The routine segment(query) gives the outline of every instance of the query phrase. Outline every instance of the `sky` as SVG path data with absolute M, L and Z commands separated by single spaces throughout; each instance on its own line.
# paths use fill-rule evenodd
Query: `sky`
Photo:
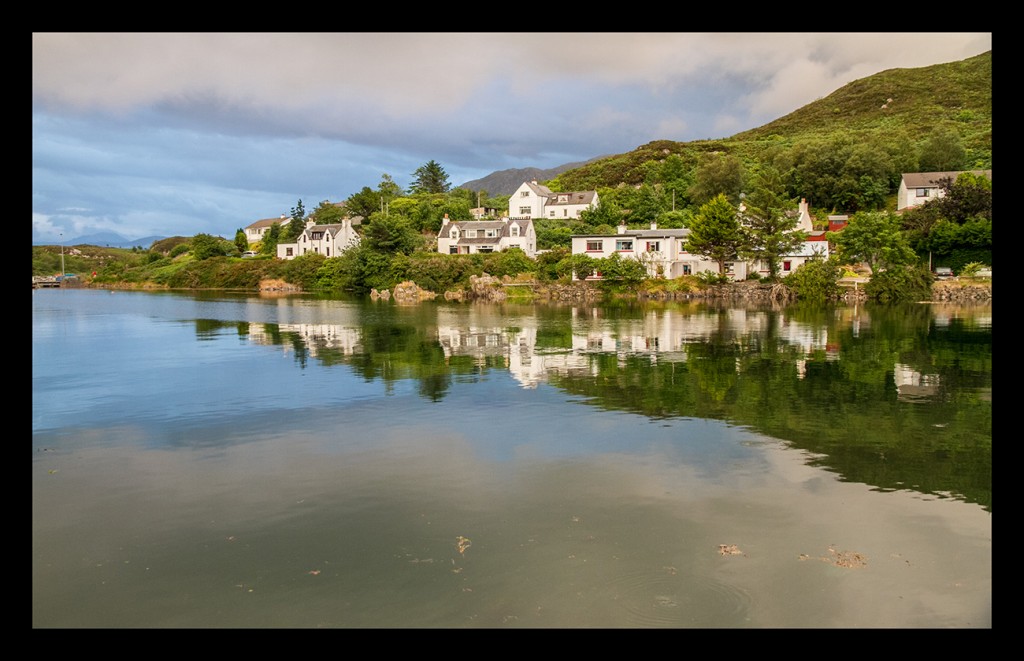
M 600 156 L 625 153 L 654 140 L 687 141 L 722 138 L 766 124 L 857 80 L 888 69 L 920 67 L 962 60 L 991 50 L 992 33 L 403 33 L 33 33 L 32 46 L 32 244 L 62 242 L 98 232 L 115 232 L 129 239 L 206 233 L 228 237 L 256 220 L 289 215 L 300 200 L 308 213 L 325 200 L 340 202 L 365 187 L 376 189 L 385 174 L 407 189 L 417 168 L 433 159 L 444 168 L 453 187 L 508 168 L 551 168 Z

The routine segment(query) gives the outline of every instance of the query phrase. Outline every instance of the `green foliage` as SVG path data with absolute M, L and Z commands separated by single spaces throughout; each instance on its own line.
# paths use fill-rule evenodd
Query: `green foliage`
M 421 243 L 417 232 L 408 218 L 397 213 L 386 213 L 374 212 L 368 217 L 368 222 L 363 225 L 362 243 L 367 250 L 383 254 L 391 254 L 398 253 L 411 254 Z
M 188 252 L 190 248 L 189 244 L 181 243 L 176 245 L 170 250 L 169 255 L 172 259 L 179 256 Z
M 934 280 L 932 274 L 923 266 L 904 266 L 892 267 L 878 273 L 873 274 L 870 280 L 865 286 L 865 292 L 870 299 L 883 303 L 892 303 L 904 301 L 914 301 L 929 300 L 931 296 L 931 286 Z
M 296 206 L 291 208 L 290 215 L 291 220 L 281 230 L 278 239 L 278 243 L 294 243 L 303 232 L 305 225 L 305 209 L 302 200 L 299 199 Z M 276 242 L 275 244 L 275 254 L 276 252 Z
M 321 225 L 336 224 L 341 223 L 346 214 L 346 208 L 333 203 L 328 200 L 323 200 L 318 206 L 310 215 L 317 225 Z
M 583 280 L 593 275 L 597 268 L 598 260 L 585 254 L 580 253 L 578 254 L 573 254 L 564 260 L 571 273 L 575 275 L 576 279 Z
M 733 205 L 739 204 L 745 178 L 744 165 L 741 159 L 734 154 L 716 153 L 701 154 L 688 194 L 697 204 L 704 204 L 709 202 L 719 195 L 723 195 Z
M 746 243 L 741 253 L 746 258 L 763 260 L 769 267 L 769 278 L 773 280 L 777 279 L 782 256 L 791 254 L 801 246 L 806 237 L 806 233 L 797 229 L 798 217 L 787 215 L 786 202 L 766 188 L 761 190 L 761 196 L 752 196 L 752 200 L 743 215 Z
M 917 256 L 900 230 L 900 218 L 891 212 L 860 212 L 851 217 L 849 224 L 839 232 L 828 232 L 828 239 L 835 245 L 839 255 L 847 262 L 865 262 L 874 274 L 880 269 L 911 264 L 917 260 Z
M 260 255 L 276 256 L 276 250 L 281 238 L 281 226 L 278 222 L 274 222 L 268 230 L 264 234 L 260 246 Z
M 571 249 L 571 236 L 576 232 L 574 228 L 578 226 L 578 223 L 555 219 L 534 219 L 534 226 L 537 237 L 537 247 L 542 250 L 547 250 L 559 248 Z
M 701 255 L 718 263 L 720 273 L 725 274 L 725 262 L 736 258 L 747 246 L 745 234 L 738 219 L 736 209 L 729 202 L 724 194 L 719 194 L 701 207 L 691 223 L 689 235 L 686 242 L 686 249 L 691 253 Z
M 717 273 L 713 271 L 702 271 L 697 273 L 694 277 L 700 284 L 707 285 L 724 284 L 732 281 L 728 274 L 722 273 Z
M 305 290 L 311 290 L 316 289 L 319 283 L 320 271 L 327 258 L 322 254 L 310 252 L 290 260 L 282 260 L 280 272 L 280 277 L 290 283 L 301 286 Z
M 618 253 L 614 253 L 608 257 L 596 260 L 595 269 L 603 275 L 600 283 L 603 288 L 635 288 L 647 279 L 647 270 L 640 261 L 630 258 L 622 258 Z
M 420 167 L 412 174 L 413 180 L 409 188 L 410 194 L 425 193 L 447 193 L 450 189 L 449 177 L 443 167 L 434 160 L 427 161 L 427 163 Z
M 978 271 L 987 266 L 981 262 L 971 262 L 962 266 L 959 270 L 960 275 L 964 277 L 972 277 L 976 275 Z
M 227 254 L 233 245 L 227 243 L 224 239 L 205 233 L 201 233 L 196 235 L 192 238 L 191 245 L 191 251 L 195 259 L 200 261 Z
M 956 171 L 962 169 L 965 165 L 967 153 L 957 130 L 939 125 L 922 144 L 919 159 L 919 166 L 922 172 L 937 172 Z M 962 120 L 963 114 L 958 112 L 958 120 Z
M 384 202 L 380 193 L 374 191 L 366 185 L 359 192 L 352 195 L 345 201 L 345 207 L 348 213 L 354 216 L 358 216 L 366 219 L 372 214 L 382 210 Z
M 843 274 L 838 260 L 834 257 L 824 259 L 819 257 L 809 260 L 783 279 L 783 283 L 794 293 L 798 300 L 820 302 L 838 299 L 841 293 L 841 289 L 838 283 Z
M 561 247 L 548 250 L 537 255 L 535 260 L 537 276 L 541 281 L 553 281 L 559 279 L 560 275 L 558 264 L 570 256 L 571 252 L 569 248 Z
M 238 228 L 234 238 L 234 245 L 238 252 L 243 252 L 248 250 L 248 240 L 243 228 Z

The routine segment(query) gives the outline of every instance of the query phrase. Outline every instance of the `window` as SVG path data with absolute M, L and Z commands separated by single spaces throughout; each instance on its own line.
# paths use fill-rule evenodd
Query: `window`
M 586 250 L 589 252 L 599 252 L 603 251 L 603 242 L 600 240 L 588 240 L 586 243 Z
M 454 228 L 450 231 L 450 237 L 451 239 L 456 240 L 459 238 L 459 234 L 458 229 Z
M 529 197 L 529 191 L 522 191 L 521 193 L 521 197 Z
M 688 264 L 684 264 L 683 267 L 683 275 L 690 275 L 691 273 L 691 266 Z
M 784 260 L 783 263 L 783 271 L 789 272 L 791 270 L 792 262 L 789 260 Z
M 484 230 L 484 236 L 487 238 L 495 238 L 496 236 L 496 230 L 494 229 L 488 229 Z
M 318 232 L 312 232 L 311 235 L 311 239 L 314 240 L 322 240 L 324 236 L 324 232 L 320 231 Z
M 568 195 L 558 195 L 557 200 L 558 203 L 568 203 Z
M 549 210 L 549 217 L 555 217 L 555 210 L 551 209 L 553 210 Z
M 531 213 L 531 207 L 529 206 L 520 206 L 519 211 L 520 215 L 529 216 Z
M 646 244 L 646 252 L 655 252 L 660 251 L 660 242 L 656 241 L 648 241 Z
M 928 197 L 928 189 L 926 188 L 917 188 L 916 191 L 916 196 L 920 198 L 921 197 Z
M 493 246 L 480 246 L 478 250 L 478 252 L 483 253 L 489 253 L 493 252 Z
M 616 251 L 633 251 L 633 240 L 616 240 Z
M 473 229 L 469 229 L 471 230 L 466 230 L 466 237 L 469 238 L 476 238 L 477 236 L 477 230 Z
M 568 211 L 567 209 L 563 209 L 563 217 L 566 217 L 568 215 Z
M 458 254 L 458 246 L 454 245 L 453 245 L 449 247 L 449 254 Z
M 510 235 L 514 237 L 520 236 L 519 235 L 519 228 L 517 225 L 513 225 L 510 229 Z
M 286 256 L 290 257 L 293 256 L 293 249 L 292 247 L 288 247 L 287 249 L 286 247 Z

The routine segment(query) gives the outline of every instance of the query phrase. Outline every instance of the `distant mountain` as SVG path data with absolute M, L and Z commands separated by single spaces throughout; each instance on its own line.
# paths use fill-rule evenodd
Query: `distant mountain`
M 67 246 L 82 245 L 91 245 L 104 247 L 125 248 L 139 247 L 147 249 L 155 242 L 167 238 L 162 236 L 152 236 L 135 239 L 129 239 L 115 232 L 101 232 L 81 236 L 66 240 L 63 244 Z M 53 242 L 34 242 L 35 245 L 49 245 Z
M 565 164 L 549 169 L 541 169 L 532 167 L 497 171 L 480 179 L 469 181 L 457 187 L 475 192 L 481 190 L 486 191 L 489 196 L 510 195 L 516 191 L 524 182 L 535 179 L 541 183 L 551 179 L 562 173 L 601 159 L 607 156 L 599 156 L 589 160 Z

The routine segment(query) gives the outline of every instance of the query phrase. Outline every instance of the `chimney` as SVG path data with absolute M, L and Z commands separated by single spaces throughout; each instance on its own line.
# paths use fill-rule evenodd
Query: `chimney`
M 443 227 L 448 224 L 449 220 L 449 217 L 448 213 L 445 213 L 442 220 L 442 227 Z
M 620 222 L 617 229 L 620 235 L 624 234 L 627 228 L 625 222 Z
M 652 221 L 650 227 L 651 230 L 657 230 L 657 225 L 656 221 Z

